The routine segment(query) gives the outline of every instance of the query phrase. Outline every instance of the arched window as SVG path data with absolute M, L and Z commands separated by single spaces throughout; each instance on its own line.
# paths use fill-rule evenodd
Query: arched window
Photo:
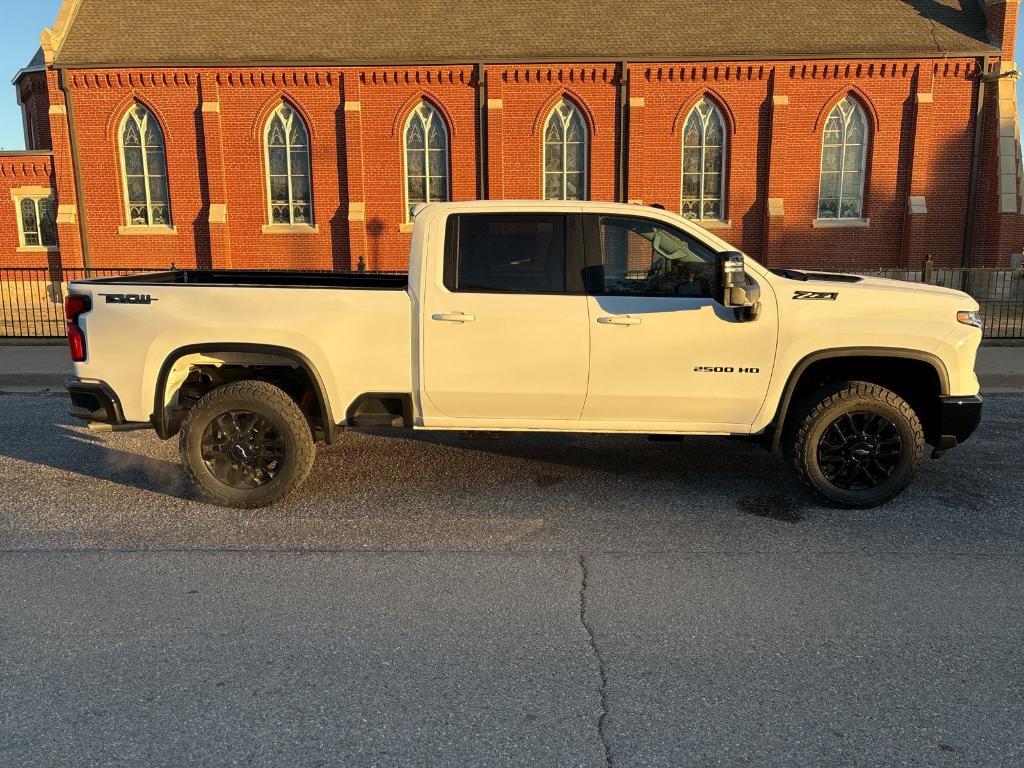
M 300 114 L 290 105 L 282 103 L 270 115 L 265 130 L 266 161 L 270 225 L 313 225 L 312 192 L 308 131 Z
M 130 109 L 123 119 L 120 131 L 120 137 L 125 193 L 126 214 L 128 226 L 171 226 L 171 219 L 164 140 L 161 128 L 155 117 L 142 105 L 136 104 Z
M 721 112 L 708 98 L 703 98 L 693 108 L 684 123 L 682 159 L 681 212 L 685 218 L 700 220 L 724 220 L 726 137 L 725 124 Z
M 561 200 L 584 200 L 587 194 L 587 128 L 579 109 L 568 100 L 563 99 L 553 108 L 546 121 L 544 132 L 544 199 Z
M 825 123 L 822 144 L 818 214 L 818 219 L 861 218 L 863 213 L 864 175 L 868 136 L 866 116 L 861 106 L 851 98 L 842 98 L 831 111 Z
M 412 208 L 417 204 L 450 200 L 448 161 L 448 132 L 442 115 L 430 104 L 422 101 L 409 116 L 404 133 L 407 215 L 411 221 Z

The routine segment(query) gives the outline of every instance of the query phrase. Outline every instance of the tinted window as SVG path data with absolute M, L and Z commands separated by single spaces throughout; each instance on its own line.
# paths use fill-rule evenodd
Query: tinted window
M 450 290 L 495 292 L 560 293 L 566 290 L 566 217 L 558 215 L 508 214 L 504 215 L 460 215 L 456 224 L 448 233 L 455 241 L 448 250 L 448 258 L 455 261 L 445 272 L 445 284 Z
M 602 216 L 600 224 L 605 293 L 620 295 L 660 295 L 709 297 L 713 295 L 716 264 L 716 253 L 695 239 L 670 226 L 643 218 Z

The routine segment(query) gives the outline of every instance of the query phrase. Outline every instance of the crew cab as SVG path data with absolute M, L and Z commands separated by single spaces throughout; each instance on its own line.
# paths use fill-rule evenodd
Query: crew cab
M 183 464 L 202 492 L 220 504 L 254 508 L 275 502 L 300 485 L 312 467 L 316 442 L 332 443 L 347 428 L 745 436 L 783 453 L 800 478 L 822 497 L 839 506 L 863 507 L 884 503 L 906 488 L 929 443 L 934 458 L 967 439 L 980 421 L 982 403 L 973 366 L 982 335 L 978 303 L 955 290 L 859 276 L 765 268 L 696 224 L 659 208 L 595 202 L 477 201 L 427 204 L 416 211 L 407 278 L 361 274 L 181 270 L 77 281 L 70 286 L 66 309 L 75 377 L 68 382 L 73 414 L 103 429 L 154 429 L 163 440 L 178 435 Z

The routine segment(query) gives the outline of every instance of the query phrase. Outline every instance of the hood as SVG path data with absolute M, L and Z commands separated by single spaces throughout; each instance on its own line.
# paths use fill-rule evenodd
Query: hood
M 975 300 L 967 294 L 958 290 L 929 284 L 871 276 L 783 269 L 774 273 L 787 279 L 796 290 L 853 292 L 857 294 L 868 290 L 877 294 L 900 294 L 907 296 L 955 299 L 962 304 L 961 309 L 971 309 L 977 306 Z

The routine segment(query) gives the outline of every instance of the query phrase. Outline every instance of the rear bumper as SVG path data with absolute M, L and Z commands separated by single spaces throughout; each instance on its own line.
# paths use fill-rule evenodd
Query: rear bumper
M 96 422 L 113 425 L 117 425 L 125 423 L 124 417 L 120 402 L 116 394 L 109 385 L 102 381 L 82 381 L 75 378 L 66 382 L 65 386 L 71 398 L 70 416 L 92 422 Z
M 932 456 L 936 459 L 949 449 L 955 447 L 968 439 L 979 425 L 981 419 L 983 400 L 979 395 L 969 397 L 947 397 L 941 398 L 940 403 L 938 438 Z

